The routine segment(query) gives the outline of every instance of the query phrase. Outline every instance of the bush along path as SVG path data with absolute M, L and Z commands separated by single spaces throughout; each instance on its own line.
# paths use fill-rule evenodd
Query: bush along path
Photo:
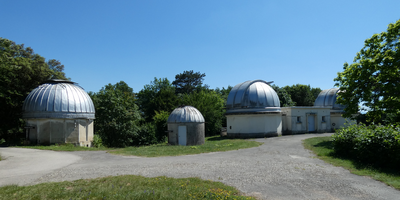
M 374 125 L 374 124 L 367 126 L 363 124 L 359 125 L 352 125 L 346 128 L 340 129 L 333 136 L 333 145 L 335 152 L 339 155 L 349 157 L 361 162 L 378 167 L 398 168 L 400 165 L 400 127 L 391 125 Z

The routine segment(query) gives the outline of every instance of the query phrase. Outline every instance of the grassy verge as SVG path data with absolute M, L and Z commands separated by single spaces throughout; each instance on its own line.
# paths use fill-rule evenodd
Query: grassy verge
M 400 190 L 400 170 L 398 169 L 377 168 L 351 159 L 337 156 L 334 153 L 331 137 L 317 137 L 313 138 L 310 138 L 303 141 L 304 147 L 312 151 L 316 154 L 318 158 L 323 160 L 333 165 L 342 167 L 349 170 L 351 173 L 356 174 L 362 176 L 368 176 L 374 179 L 382 182 L 399 190 Z
M 110 151 L 109 153 L 121 155 L 131 155 L 148 157 L 171 156 L 185 155 L 194 154 L 213 152 L 226 151 L 242 149 L 247 148 L 256 147 L 262 144 L 262 143 L 254 141 L 239 139 L 228 139 L 225 137 L 215 136 L 206 138 L 205 144 L 197 146 L 180 146 L 176 145 L 160 144 L 148 146 L 136 147 L 131 147 Z
M 107 151 L 110 153 L 120 155 L 131 155 L 147 157 L 173 156 L 195 154 L 214 152 L 235 150 L 260 146 L 262 143 L 254 141 L 239 139 L 229 139 L 225 137 L 215 136 L 207 137 L 204 145 L 194 146 L 188 146 L 170 145 L 166 143 L 137 147 L 115 148 L 99 147 L 101 148 L 85 147 L 75 146 L 72 144 L 60 144 L 45 146 L 34 145 L 32 146 L 16 146 L 16 147 L 36 149 L 44 150 L 63 151 L 101 151 L 99 150 Z
M 179 179 L 163 177 L 148 178 L 140 176 L 128 175 L 118 176 L 74 181 L 70 182 L 45 183 L 31 186 L 18 186 L 14 185 L 10 186 L 0 187 L 0 199 L 90 199 L 177 199 L 242 199 L 254 199 L 254 198 L 240 195 L 239 191 L 232 187 L 223 184 L 219 182 L 207 181 L 196 178 L 185 178 Z
M 17 147 L 35 149 L 45 150 L 62 151 L 99 151 L 103 150 L 107 151 L 108 150 L 112 150 L 116 148 L 98 147 L 100 148 L 87 147 L 75 146 L 72 144 L 56 144 L 54 145 L 49 145 L 45 146 L 41 145 L 25 146 L 14 146 Z

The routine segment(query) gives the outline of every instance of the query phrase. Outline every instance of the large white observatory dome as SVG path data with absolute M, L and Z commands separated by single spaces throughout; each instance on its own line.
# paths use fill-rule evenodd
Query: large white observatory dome
M 235 85 L 231 91 L 228 96 L 226 108 L 228 113 L 247 112 L 280 112 L 280 103 L 279 98 L 277 94 L 272 87 L 269 86 L 268 83 L 262 80 L 254 80 L 252 81 L 248 81 Z
M 88 94 L 79 86 L 73 82 L 66 80 L 51 79 L 47 81 L 33 90 L 26 98 L 23 105 L 23 118 L 54 118 L 63 119 L 67 118 L 72 119 L 95 119 L 95 109 L 92 101 Z

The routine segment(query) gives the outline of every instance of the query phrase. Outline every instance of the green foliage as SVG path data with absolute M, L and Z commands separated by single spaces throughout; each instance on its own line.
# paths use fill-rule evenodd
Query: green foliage
M 24 124 L 22 117 L 22 108 L 23 102 L 28 94 L 35 88 L 43 82 L 51 78 L 62 79 L 66 79 L 64 72 L 63 73 L 64 67 L 59 61 L 53 59 L 46 62 L 44 58 L 39 55 L 34 53 L 33 49 L 29 47 L 25 48 L 23 44 L 19 45 L 12 41 L 0 37 L 0 118 L 1 123 L 0 130 L 0 137 L 3 137 L 10 141 L 10 139 L 18 139 L 17 133 L 22 133 Z M 18 137 L 24 137 L 22 135 Z
M 206 123 L 205 127 L 206 131 L 206 135 L 210 136 L 220 134 L 222 126 L 222 122 L 224 115 L 225 111 L 224 106 L 224 99 L 218 94 L 212 90 L 202 90 L 198 92 L 195 91 L 190 94 L 183 94 L 181 102 L 185 105 L 189 105 L 194 107 L 198 109 L 202 114 L 205 119 Z
M 271 85 L 272 88 L 274 89 L 278 96 L 280 101 L 280 106 L 283 107 L 290 107 L 295 105 L 295 103 L 292 99 L 290 95 L 285 89 L 286 88 L 281 88 L 275 85 Z
M 235 199 L 239 200 L 250 199 L 255 199 L 251 197 L 241 196 L 238 190 L 233 187 L 221 183 L 208 180 L 202 180 L 199 178 L 180 178 L 180 179 L 164 177 L 155 177 L 149 178 L 141 176 L 129 175 L 115 176 L 102 178 L 60 182 L 52 183 L 45 183 L 28 186 L 23 186 L 11 185 L 0 188 L 0 200 L 17 199 L 105 199 L 109 200 L 118 199 L 135 199 L 146 200 L 155 199 L 176 200 L 199 199 Z
M 371 164 L 377 166 L 381 166 L 398 167 L 400 164 L 400 128 L 391 125 L 385 126 L 371 124 L 373 125 L 367 126 L 362 124 L 360 125 L 351 125 L 345 128 L 339 129 L 333 136 L 333 143 L 335 151 L 337 154 L 354 158 L 362 162 Z
M 373 122 L 381 122 L 382 116 L 388 113 L 393 114 L 392 118 L 393 122 L 400 121 L 400 92 L 398 89 L 400 86 L 399 78 L 400 68 L 400 19 L 395 23 L 389 24 L 387 31 L 379 34 L 375 34 L 370 38 L 366 40 L 363 48 L 357 54 L 352 64 L 344 63 L 343 72 L 339 72 L 337 77 L 334 79 L 335 85 L 339 87 L 341 91 L 338 95 L 337 103 L 348 106 L 345 109 L 345 117 L 348 117 L 359 112 L 359 104 L 363 102 L 363 107 L 366 107 L 368 111 L 367 116 L 367 120 Z
M 139 136 L 135 142 L 134 144 L 135 146 L 140 145 L 149 145 L 154 144 L 159 142 L 157 139 L 156 130 L 156 126 L 153 124 L 155 123 L 145 123 L 141 125 L 139 131 Z
M 319 88 L 312 88 L 308 85 L 296 84 L 297 85 L 287 86 L 283 87 L 284 90 L 290 95 L 291 99 L 295 104 L 295 106 L 313 106 L 315 101 L 318 96 L 318 95 L 322 90 Z M 285 103 L 288 105 L 292 104 L 289 102 L 291 101 L 286 101 L 289 103 Z
M 156 111 L 155 110 L 156 114 L 153 118 L 156 128 L 156 136 L 158 141 L 163 141 L 165 140 L 167 136 L 167 132 L 166 132 L 168 128 L 167 125 L 167 121 L 170 114 L 169 112 L 163 111 Z
M 216 93 L 220 95 L 223 100 L 223 107 L 226 108 L 226 105 L 228 97 L 230 92 L 233 88 L 233 87 L 229 85 L 227 88 L 225 88 L 219 89 L 218 86 L 215 90 Z M 227 125 L 227 120 L 225 115 L 223 115 L 221 120 L 222 122 L 221 126 L 224 127 L 228 126 Z
M 89 94 L 93 101 L 96 110 L 95 131 L 101 138 L 104 145 L 111 147 L 122 147 L 132 145 L 138 145 L 142 144 L 144 136 L 140 135 L 140 133 L 144 133 L 140 130 L 139 123 L 141 117 L 138 110 L 138 107 L 135 103 L 135 97 L 132 89 L 125 82 L 121 81 L 113 85 L 109 84 L 104 87 L 97 93 L 90 92 Z
M 381 181 L 397 189 L 400 189 L 400 170 L 398 167 L 393 169 L 390 168 L 376 167 L 369 165 L 371 164 L 359 162 L 358 160 L 351 158 L 347 156 L 341 156 L 334 152 L 334 146 L 332 141 L 333 137 L 314 137 L 303 140 L 303 144 L 305 148 L 310 150 L 316 154 L 318 158 L 324 160 L 324 161 L 333 165 L 342 167 L 349 170 L 352 173 L 361 176 L 368 176 L 376 180 Z
M 102 140 L 100 136 L 96 134 L 94 134 L 92 144 L 93 147 L 99 148 L 103 146 L 103 144 Z
M 137 94 L 139 108 L 141 112 L 143 112 L 146 122 L 151 122 L 156 114 L 156 111 L 164 111 L 169 113 L 173 111 L 178 104 L 178 99 L 175 93 L 175 89 L 172 85 L 167 78 L 159 79 L 155 78 L 150 84 L 145 85 L 143 89 Z
M 198 91 L 208 87 L 202 85 L 205 75 L 206 77 L 205 73 L 202 74 L 199 72 L 194 73 L 193 70 L 189 70 L 191 71 L 184 71 L 183 73 L 175 75 L 175 80 L 171 83 L 175 86 L 176 90 L 176 94 L 189 94 L 195 91 Z

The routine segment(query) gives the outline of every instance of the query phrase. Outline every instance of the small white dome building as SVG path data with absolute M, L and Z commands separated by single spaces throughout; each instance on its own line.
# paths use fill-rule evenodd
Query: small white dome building
M 168 125 L 168 143 L 174 145 L 181 145 L 185 146 L 194 145 L 200 145 L 204 144 L 205 140 L 205 121 L 203 115 L 195 108 L 191 106 L 182 106 L 175 109 L 170 115 L 167 121 Z
M 47 81 L 33 90 L 26 98 L 23 105 L 23 117 L 26 121 L 27 134 L 26 139 L 34 143 L 43 144 L 66 143 L 71 143 L 82 146 L 90 146 L 93 139 L 93 119 L 95 119 L 95 109 L 92 101 L 88 94 L 79 86 L 73 82 L 66 80 L 51 79 Z
M 277 136 L 282 134 L 282 121 L 279 97 L 272 87 L 269 86 L 268 83 L 262 80 L 255 80 L 251 81 L 248 81 L 235 85 L 228 96 L 226 108 L 227 128 L 227 136 L 235 138 L 251 138 L 262 137 Z

